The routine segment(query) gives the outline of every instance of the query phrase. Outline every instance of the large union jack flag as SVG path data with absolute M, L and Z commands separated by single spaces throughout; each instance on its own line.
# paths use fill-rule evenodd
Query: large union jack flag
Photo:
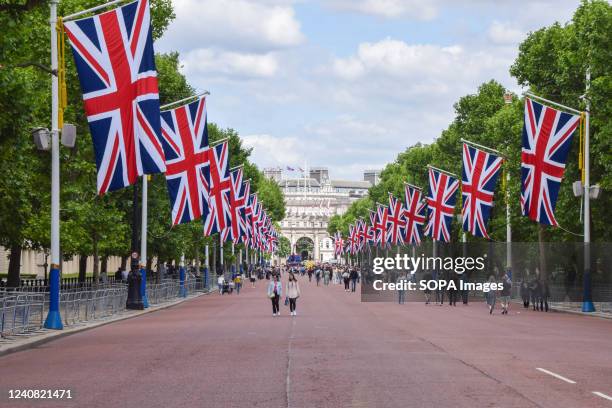
M 160 140 L 160 115 L 158 85 L 155 63 L 148 0 L 140 0 L 98 15 L 65 23 L 64 28 L 70 42 L 83 94 L 84 105 L 92 136 L 97 168 L 97 188 L 100 195 L 135 183 L 139 175 L 166 172 L 163 149 Z
M 227 140 L 211 147 L 208 155 L 209 159 L 208 165 L 203 168 L 204 179 L 209 188 L 208 193 L 209 205 L 203 215 L 204 223 L 204 235 L 210 235 L 224 231 L 231 224 L 231 206 L 230 202 L 231 180 L 229 168 L 229 148 Z
M 525 117 L 522 140 L 522 157 L 521 172 L 522 176 L 521 191 L 521 206 L 523 215 L 539 223 L 557 226 L 557 222 L 554 215 L 555 208 L 561 181 L 564 173 L 565 165 L 570 148 L 573 134 L 580 121 L 580 116 L 562 112 L 525 98 Z
M 189 222 L 200 218 L 208 205 L 208 188 L 202 169 L 208 165 L 208 139 L 205 97 L 197 101 L 174 109 L 161 112 L 162 125 L 161 138 L 166 160 L 166 176 L 168 191 L 170 197 L 173 225 Z
M 459 184 L 457 179 L 447 174 L 429 167 L 429 195 L 427 196 L 428 214 L 428 221 L 425 231 L 425 235 L 442 242 L 450 242 L 450 236 L 451 226 L 456 198 L 456 194 Z
M 426 219 L 426 204 L 424 200 L 422 200 L 422 190 L 408 184 L 404 184 L 406 205 L 404 211 L 404 215 L 406 220 L 405 237 L 404 239 L 407 244 L 420 245 L 421 241 L 421 231 Z
M 247 189 L 249 184 L 243 182 L 243 167 L 241 166 L 231 171 L 230 207 L 231 215 L 231 222 L 222 233 L 222 239 L 226 241 L 230 240 L 235 243 L 239 243 L 243 241 L 243 238 L 246 233 L 245 212 L 246 203 L 248 198 L 248 193 Z
M 494 197 L 494 191 L 501 168 L 503 162 L 502 158 L 494 154 L 486 152 L 464 143 L 463 148 L 462 188 L 463 206 L 462 211 L 463 229 L 478 237 L 490 238 L 487 231 L 487 224 L 489 219 Z
M 404 208 L 401 201 L 393 196 L 393 194 L 389 192 L 389 205 L 388 212 L 389 234 L 389 241 L 395 245 L 404 245 L 404 231 L 407 225 Z
M 358 233 L 357 227 L 353 224 L 349 225 L 349 240 L 347 248 L 348 253 L 353 255 L 357 254 L 357 250 L 359 242 Z

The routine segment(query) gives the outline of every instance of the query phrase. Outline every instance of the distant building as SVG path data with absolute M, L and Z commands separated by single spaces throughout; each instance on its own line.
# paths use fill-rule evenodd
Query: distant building
M 380 176 L 381 170 L 365 170 L 363 174 L 363 180 L 369 182 L 371 186 L 373 186 L 377 185 L 380 180 Z
M 327 261 L 334 258 L 333 241 L 327 232 L 329 219 L 334 215 L 341 215 L 345 213 L 353 201 L 366 196 L 372 184 L 368 181 L 330 180 L 328 167 L 314 167 L 303 173 L 310 177 L 294 177 L 290 174 L 286 177 L 281 169 L 265 169 L 264 173 L 266 177 L 275 179 L 279 184 L 283 192 L 286 204 L 286 216 L 280 223 L 282 235 L 290 239 L 292 252 L 296 254 L 296 243 L 301 238 L 305 238 L 313 242 L 313 253 L 306 255 L 316 261 Z
M 310 168 L 310 178 L 317 180 L 320 184 L 323 183 L 327 182 L 329 179 L 329 172 L 327 167 L 312 167 L 314 168 Z
M 264 176 L 269 179 L 276 180 L 274 181 L 280 182 L 282 178 L 282 168 L 278 167 L 274 168 L 267 168 L 263 169 Z

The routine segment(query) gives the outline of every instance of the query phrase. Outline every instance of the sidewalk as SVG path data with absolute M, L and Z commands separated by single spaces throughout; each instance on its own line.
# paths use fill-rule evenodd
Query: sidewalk
M 160 310 L 166 309 L 201 296 L 217 292 L 215 291 L 208 291 L 189 295 L 185 298 L 179 298 L 175 300 L 154 306 L 152 306 L 144 310 L 126 310 L 110 317 L 94 320 L 68 326 L 61 330 L 56 330 L 42 329 L 26 334 L 20 334 L 0 339 L 0 356 L 31 348 L 59 338 L 119 321 L 129 319 Z
M 608 319 L 612 319 L 612 306 L 610 303 L 596 302 L 595 305 L 595 312 L 582 312 L 582 303 L 550 303 L 550 309 L 554 311 L 559 312 L 569 313 L 586 316 L 603 318 Z

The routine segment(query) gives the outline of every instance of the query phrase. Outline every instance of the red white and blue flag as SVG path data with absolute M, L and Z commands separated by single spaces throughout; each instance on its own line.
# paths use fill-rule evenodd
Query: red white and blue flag
M 521 207 L 523 215 L 542 224 L 558 226 L 554 212 L 561 182 L 564 173 L 566 160 L 570 150 L 573 133 L 579 124 L 580 117 L 548 107 L 527 98 L 525 100 L 524 125 L 522 138 L 521 191 Z
M 450 242 L 450 236 L 451 226 L 456 198 L 456 192 L 460 182 L 455 178 L 447 174 L 429 167 L 429 195 L 427 196 L 428 214 L 428 221 L 425 231 L 425 235 L 442 242 Z
M 490 238 L 487 231 L 487 225 L 493 204 L 495 186 L 497 182 L 503 161 L 502 158 L 494 154 L 486 152 L 464 143 L 463 148 L 462 188 L 463 205 L 462 212 L 463 230 L 469 232 L 474 236 L 481 237 Z
M 249 194 L 247 204 L 245 208 L 245 213 L 246 233 L 245 245 L 246 245 L 252 248 L 253 230 L 253 217 L 254 205 L 257 201 L 257 197 L 256 194 Z
M 97 189 L 99 194 L 120 189 L 135 183 L 140 175 L 166 172 L 164 153 L 160 139 L 160 116 L 158 82 L 154 58 L 150 13 L 148 0 L 140 0 L 94 16 L 64 23 L 64 28 L 71 45 L 83 95 L 84 105 L 93 141 L 97 170 Z
M 386 205 L 381 204 L 377 204 L 377 222 L 374 226 L 376 233 L 376 243 L 382 248 L 387 246 L 389 242 L 388 226 L 389 222 L 389 210 Z
M 389 191 L 388 224 L 389 222 L 389 242 L 395 245 L 404 245 L 404 231 L 407 225 L 404 208 L 401 201 L 393 196 Z
M 349 239 L 348 246 L 347 250 L 349 254 L 354 255 L 357 253 L 358 241 L 357 227 L 353 224 L 349 225 Z
M 370 223 L 367 228 L 365 232 L 365 237 L 368 244 L 377 244 L 377 232 L 378 216 L 377 212 L 370 210 L 369 215 L 370 219 Z
M 208 198 L 209 204 L 207 210 L 203 213 L 204 225 L 204 235 L 208 236 L 216 233 L 220 233 L 230 226 L 231 218 L 231 205 L 230 201 L 231 181 L 229 166 L 229 148 L 227 140 L 211 147 L 209 154 L 209 164 L 203 168 L 204 179 L 209 187 Z
M 246 227 L 244 214 L 248 195 L 245 195 L 246 191 L 245 183 L 243 183 L 243 167 L 239 167 L 231 171 L 230 175 L 231 179 L 230 200 L 230 210 L 231 214 L 230 218 L 231 222 L 223 231 L 221 237 L 224 242 L 230 240 L 235 243 L 239 243 L 243 241 L 243 238 L 246 233 Z
M 407 244 L 420 245 L 421 241 L 421 237 L 422 227 L 425 223 L 426 219 L 426 204 L 422 197 L 422 191 L 415 187 L 405 183 L 405 204 L 404 215 L 406 220 L 406 224 L 404 240 Z
M 334 237 L 334 246 L 335 250 L 334 253 L 336 257 L 339 257 L 343 255 L 344 251 L 344 241 L 340 232 L 341 231 L 337 231 Z
M 171 204 L 172 220 L 173 225 L 189 222 L 201 218 L 208 205 L 208 188 L 202 169 L 208 165 L 208 139 L 205 97 L 197 101 L 174 109 L 161 112 L 161 138 L 165 156 L 167 186 Z

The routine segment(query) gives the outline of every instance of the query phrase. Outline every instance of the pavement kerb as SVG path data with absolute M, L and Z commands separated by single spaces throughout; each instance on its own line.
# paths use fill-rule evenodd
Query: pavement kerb
M 181 298 L 175 301 L 157 306 L 150 307 L 144 310 L 117 316 L 108 320 L 86 323 L 82 326 L 72 327 L 57 331 L 50 331 L 39 336 L 35 336 L 15 342 L 17 344 L 11 344 L 4 346 L 0 345 L 0 357 L 13 353 L 29 349 L 60 338 L 113 323 L 141 316 L 146 314 L 173 307 L 187 301 L 216 292 L 217 291 L 208 291 L 210 292 L 199 293 L 185 298 Z

